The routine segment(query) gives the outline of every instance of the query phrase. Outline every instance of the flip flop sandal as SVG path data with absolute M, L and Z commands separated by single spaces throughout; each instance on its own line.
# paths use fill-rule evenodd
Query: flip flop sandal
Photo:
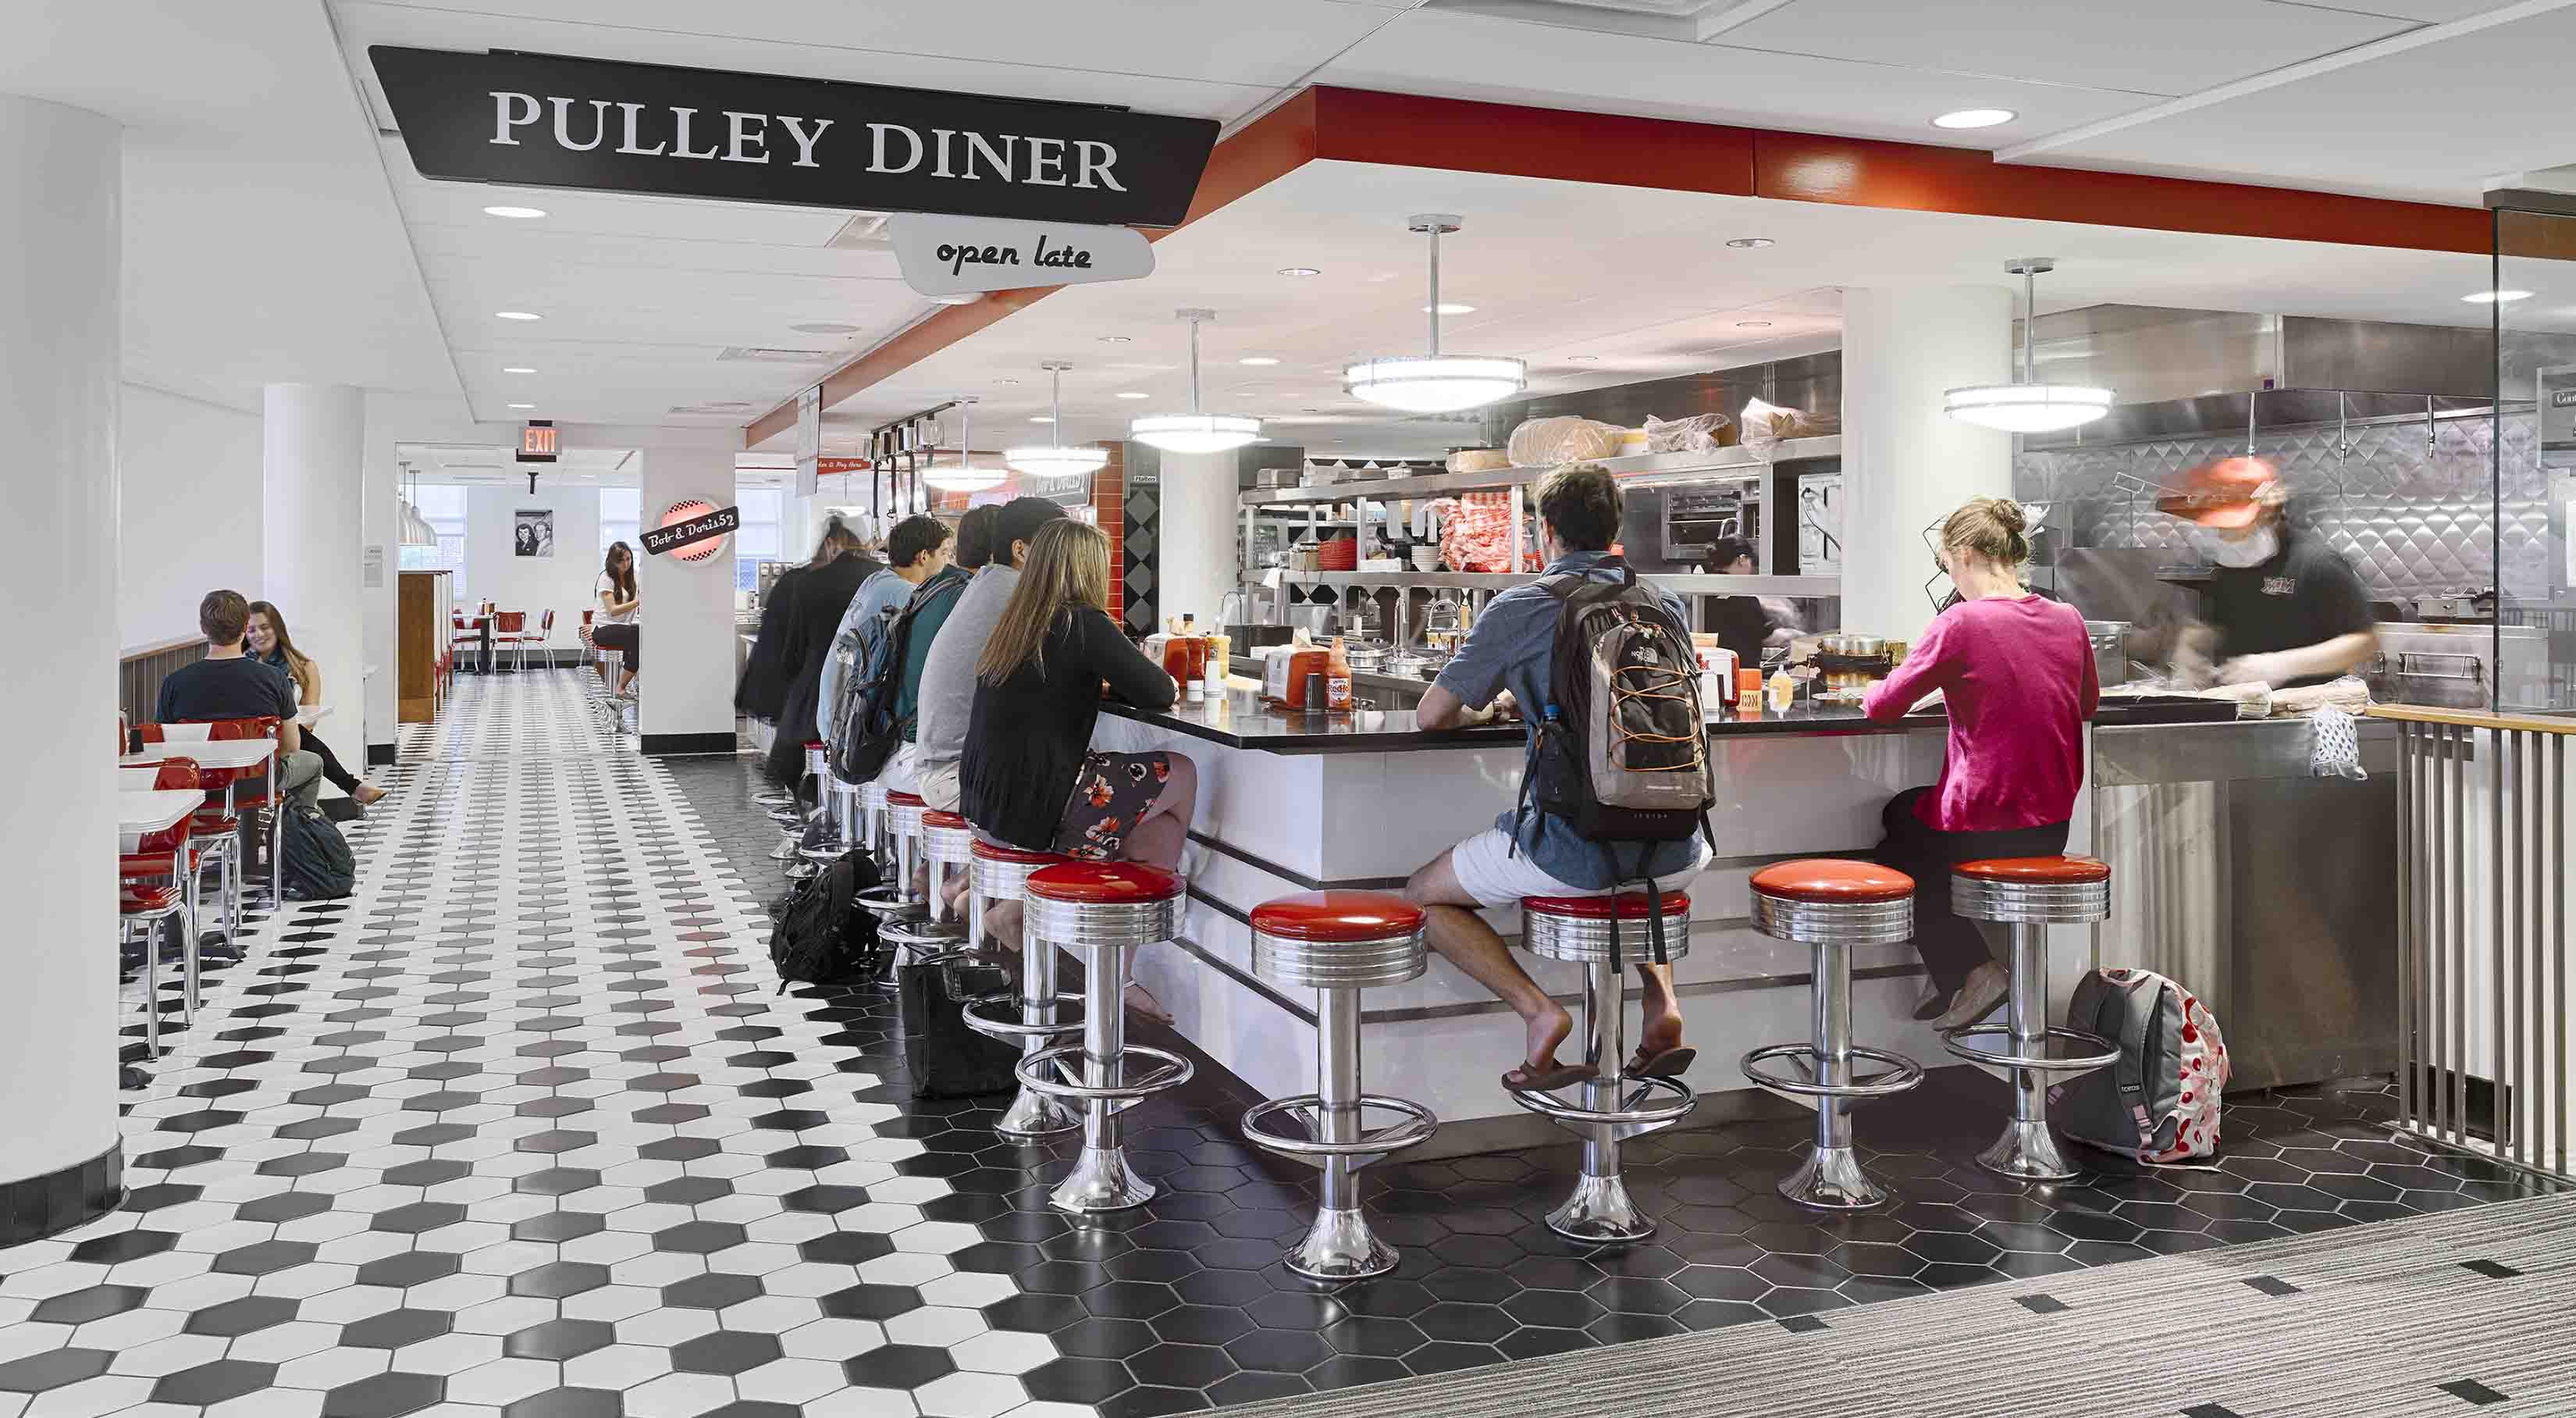
M 1509 1071 L 1500 1078 L 1506 1091 L 1531 1091 L 1548 1092 L 1595 1078 L 1598 1071 L 1588 1064 L 1560 1064 L 1553 1068 L 1533 1074 L 1525 1065 Z
M 1695 1061 L 1698 1052 L 1692 1046 L 1677 1046 L 1650 1056 L 1641 1055 L 1631 1060 L 1623 1075 L 1626 1079 L 1639 1080 L 1679 1078 Z

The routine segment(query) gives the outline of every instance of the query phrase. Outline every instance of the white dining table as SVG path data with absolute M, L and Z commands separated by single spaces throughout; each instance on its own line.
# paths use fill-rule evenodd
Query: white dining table
M 275 747 L 273 741 L 266 739 L 234 739 L 230 740 L 167 741 L 146 744 L 141 752 L 119 756 L 121 767 L 151 766 L 173 758 L 185 758 L 205 769 L 239 769 L 257 766 L 266 760 Z
M 120 850 L 129 853 L 135 851 L 142 836 L 169 828 L 187 817 L 205 803 L 201 790 L 122 790 L 118 793 Z

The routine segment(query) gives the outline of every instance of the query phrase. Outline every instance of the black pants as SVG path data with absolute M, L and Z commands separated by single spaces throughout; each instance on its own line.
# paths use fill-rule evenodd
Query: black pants
M 326 743 L 322 741 L 308 728 L 300 733 L 302 748 L 315 754 L 321 759 L 325 779 L 345 793 L 353 793 L 362 781 L 359 777 L 349 772 Z
M 593 627 L 592 638 L 596 646 L 616 650 L 621 654 L 624 668 L 630 674 L 638 670 L 640 651 L 640 626 L 633 624 L 601 624 Z
M 1911 876 L 1916 883 L 1914 947 L 1944 997 L 1955 993 L 1975 967 L 1994 958 L 1975 924 L 1952 911 L 1951 868 L 1961 863 L 1990 858 L 2058 855 L 2064 851 L 2070 827 L 2064 822 L 2013 830 L 1946 832 L 1929 827 L 1916 816 L 1916 804 L 1931 789 L 1913 788 L 1893 796 L 1883 810 L 1884 838 L 1875 855 L 1878 863 Z

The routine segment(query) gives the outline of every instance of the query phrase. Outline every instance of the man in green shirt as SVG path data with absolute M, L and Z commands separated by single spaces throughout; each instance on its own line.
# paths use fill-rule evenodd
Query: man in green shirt
M 893 791 L 918 791 L 913 757 L 918 728 L 920 682 L 932 645 L 962 595 L 959 588 L 990 561 L 990 530 L 997 509 L 989 505 L 968 510 L 957 527 L 954 561 L 927 579 L 914 591 L 910 601 L 921 605 L 909 628 L 894 714 L 903 726 L 905 745 L 890 763 L 881 780 Z

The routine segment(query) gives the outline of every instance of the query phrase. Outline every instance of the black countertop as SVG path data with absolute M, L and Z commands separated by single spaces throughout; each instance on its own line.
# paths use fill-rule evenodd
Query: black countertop
M 1446 749 L 1520 745 L 1525 731 L 1518 721 L 1436 732 L 1418 730 L 1413 710 L 1365 710 L 1347 714 L 1292 713 L 1266 706 L 1238 710 L 1229 703 L 1180 703 L 1167 710 L 1146 710 L 1109 700 L 1102 712 L 1233 747 L 1288 754 Z M 1893 723 L 1873 723 L 1856 705 L 1807 703 L 1780 714 L 1738 715 L 1731 712 L 1707 725 L 1711 737 L 1848 735 L 1944 729 L 1948 720 L 1939 708 L 1917 711 Z M 2161 695 L 2144 699 L 2105 699 L 2093 723 L 2106 727 L 2145 724 L 2227 722 L 2236 717 L 2231 702 Z

